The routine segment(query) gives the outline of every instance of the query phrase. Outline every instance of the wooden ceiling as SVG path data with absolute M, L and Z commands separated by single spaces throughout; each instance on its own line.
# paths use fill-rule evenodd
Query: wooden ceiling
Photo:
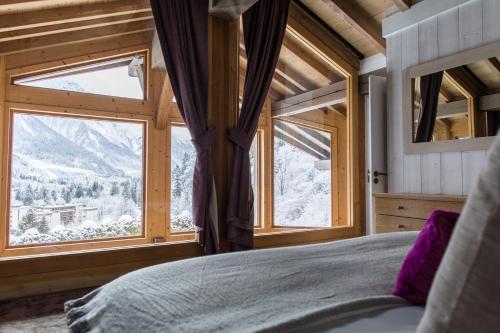
M 407 8 L 410 4 L 410 0 L 292 0 L 287 31 L 272 86 L 271 95 L 275 101 L 343 81 L 343 76 L 331 62 L 312 50 L 302 37 L 313 34 L 352 67 L 359 68 L 360 59 L 380 52 L 385 53 L 385 41 L 381 35 L 381 21 L 387 11 L 394 11 Z M 37 50 L 42 53 L 47 48 L 68 48 L 73 44 L 99 43 L 104 44 L 112 38 L 114 43 L 119 43 L 119 39 L 129 39 L 150 43 L 155 29 L 152 14 L 148 0 L 0 0 L 0 55 L 24 54 Z M 242 74 L 246 64 L 243 46 L 240 51 L 241 69 Z

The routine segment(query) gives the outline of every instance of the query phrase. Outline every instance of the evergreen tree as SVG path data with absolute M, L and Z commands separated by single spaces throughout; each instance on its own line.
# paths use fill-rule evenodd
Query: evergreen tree
M 37 228 L 37 224 L 35 214 L 33 209 L 29 209 L 25 215 L 24 215 L 19 224 L 18 228 L 23 232 L 24 232 L 29 229 L 33 228 Z
M 19 201 L 23 201 L 21 190 L 19 188 L 15 190 L 15 200 Z
M 137 191 L 138 180 L 134 179 L 131 189 L 131 197 L 134 202 L 136 205 L 138 204 Z
M 48 221 L 44 215 L 42 218 L 42 219 L 39 224 L 38 228 L 39 232 L 45 234 L 49 233 L 50 229 L 49 230 L 49 225 Z
M 84 196 L 84 192 L 83 188 L 81 184 L 78 184 L 75 189 L 75 196 L 76 198 L 80 198 Z
M 50 200 L 49 194 L 49 190 L 47 188 L 43 187 L 42 187 L 40 191 L 41 199 L 44 200 L 45 203 L 48 204 Z
M 179 198 L 180 197 L 182 193 L 183 183 L 183 174 L 181 169 L 179 165 L 176 165 L 173 172 L 173 181 L 172 194 L 175 198 Z
M 66 203 L 70 203 L 72 198 L 71 192 L 65 188 L 63 188 L 61 194 L 62 197 Z
M 113 182 L 110 190 L 110 195 L 112 195 L 113 196 L 118 194 L 119 192 L 118 184 L 115 182 Z
M 34 193 L 30 184 L 29 183 L 24 192 L 23 199 L 23 204 L 25 205 L 29 205 L 33 204 L 34 198 Z
M 52 190 L 51 193 L 51 197 L 54 202 L 56 202 L 58 197 L 57 192 L 54 190 Z
M 130 183 L 129 180 L 128 180 L 123 183 L 122 196 L 123 197 L 127 199 L 130 199 L 131 197 L 130 187 Z

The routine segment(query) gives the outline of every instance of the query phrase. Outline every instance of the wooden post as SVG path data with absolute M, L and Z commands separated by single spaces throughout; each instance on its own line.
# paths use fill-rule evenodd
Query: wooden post
M 0 154 L 1 158 L 0 169 L 0 186 L 3 188 L 7 182 L 4 176 L 4 170 L 7 166 L 7 155 L 5 150 L 7 145 L 5 131 L 6 126 L 5 122 L 7 118 L 6 113 L 7 112 L 5 102 L 7 80 L 6 73 L 6 56 L 0 56 Z M 8 218 L 10 210 L 7 206 L 7 198 L 2 194 L 8 192 L 6 191 L 0 190 L 0 208 L 1 210 L 0 219 Z M 4 224 L 0 222 L 0 251 L 5 248 L 6 235 L 8 231 L 7 227 L 8 223 Z
M 213 148 L 213 157 L 214 179 L 217 196 L 219 236 L 221 251 L 227 248 L 225 222 L 231 169 L 232 165 L 233 145 L 228 139 L 226 130 L 236 125 L 239 107 L 239 20 L 226 20 L 210 15 L 209 22 L 209 97 L 208 120 L 209 126 L 216 127 L 216 138 Z

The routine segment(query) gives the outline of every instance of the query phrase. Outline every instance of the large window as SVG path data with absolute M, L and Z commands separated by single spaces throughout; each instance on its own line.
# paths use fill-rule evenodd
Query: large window
M 186 127 L 173 125 L 171 128 L 171 192 L 170 219 L 171 233 L 195 231 L 194 230 L 191 211 L 192 212 L 193 173 L 196 159 L 196 153 L 191 141 L 190 133 Z
M 330 227 L 332 223 L 332 172 L 331 135 L 327 132 L 275 119 L 274 124 L 274 225 L 278 227 Z
M 14 80 L 14 84 L 18 85 L 52 89 L 112 96 L 131 98 L 138 99 L 143 99 L 145 95 L 144 90 L 145 75 L 144 74 L 144 55 L 134 55 L 132 56 L 122 57 L 84 66 L 74 67 L 63 70 L 20 78 Z
M 144 123 L 136 122 L 84 118 L 13 112 L 12 119 L 9 241 L 10 247 L 63 242 L 75 242 L 101 239 L 143 236 L 143 179 Z

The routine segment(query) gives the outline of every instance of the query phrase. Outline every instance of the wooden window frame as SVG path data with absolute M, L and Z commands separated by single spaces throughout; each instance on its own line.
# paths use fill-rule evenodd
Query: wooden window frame
M 316 123 L 291 116 L 289 117 L 274 117 L 272 123 L 271 129 L 272 133 L 272 171 L 273 191 L 272 196 L 273 200 L 272 201 L 274 207 L 275 198 L 274 195 L 274 138 L 274 124 L 275 120 L 281 121 L 303 127 L 328 133 L 330 136 L 330 152 L 331 156 L 330 163 L 330 180 L 331 202 L 331 225 L 325 228 L 321 227 L 297 227 L 275 226 L 274 221 L 275 217 L 273 208 L 273 217 L 271 223 L 270 230 L 280 230 L 280 231 L 296 229 L 297 230 L 317 230 L 334 228 L 338 224 L 339 204 L 337 187 L 338 189 L 338 152 L 337 127 Z
M 0 215 L 0 261 L 7 259 L 20 260 L 27 256 L 55 256 L 92 251 L 116 251 L 132 246 L 157 246 L 156 242 L 167 245 L 178 242 L 189 242 L 194 244 L 195 237 L 194 232 L 170 234 L 170 164 L 171 130 L 158 130 L 155 126 L 153 96 L 155 92 L 150 81 L 154 79 L 150 65 L 150 47 L 141 45 L 94 54 L 88 56 L 72 58 L 61 62 L 36 64 L 5 71 L 5 101 L 0 120 L 1 144 L 0 151 L 5 158 L 0 170 L 2 178 L 0 193 L 2 215 Z M 143 148 L 143 231 L 141 236 L 97 239 L 46 244 L 35 244 L 23 246 L 8 246 L 8 234 L 10 210 L 10 163 L 12 147 L 12 118 L 14 113 L 23 113 L 58 116 L 86 119 L 95 119 L 123 121 L 142 123 L 144 127 Z M 144 100 L 53 89 L 15 85 L 13 80 L 23 77 L 94 64 L 112 59 L 118 59 L 137 54 L 144 55 Z M 166 181 L 160 185 L 151 179 L 163 179 Z

